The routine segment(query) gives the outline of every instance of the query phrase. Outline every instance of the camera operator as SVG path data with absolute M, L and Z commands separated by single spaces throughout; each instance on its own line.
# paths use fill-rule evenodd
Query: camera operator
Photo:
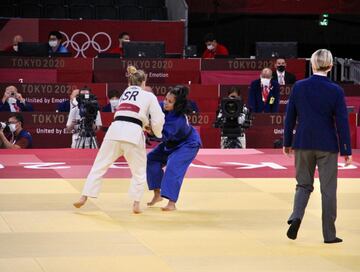
M 71 148 L 97 148 L 96 138 L 95 133 L 100 129 L 102 125 L 101 118 L 99 110 L 99 106 L 95 96 L 91 94 L 89 89 L 81 89 L 79 94 L 76 98 L 77 104 L 75 107 L 70 110 L 66 127 L 68 131 L 73 133 L 72 138 L 72 143 Z
M 11 149 L 30 148 L 32 147 L 32 137 L 29 132 L 23 129 L 24 120 L 23 116 L 19 113 L 13 113 L 8 119 L 7 123 L 0 122 L 0 144 L 1 148 Z
M 78 89 L 73 89 L 71 93 L 69 99 L 62 102 L 57 105 L 57 109 L 56 112 L 70 112 L 70 110 L 78 105 L 76 98 L 79 94 L 80 90 Z
M 250 127 L 251 123 L 250 111 L 244 104 L 241 97 L 239 88 L 232 87 L 228 92 L 228 96 L 222 99 L 221 103 L 217 112 L 217 117 L 216 121 L 214 125 L 221 129 L 221 142 L 220 144 L 222 149 L 237 148 L 246 148 L 246 142 L 245 129 Z
M 18 92 L 16 87 L 14 86 L 7 86 L 5 90 L 2 100 L 0 102 L 0 111 L 5 112 L 18 112 L 29 111 L 33 111 L 33 108 L 31 104 L 27 103 L 20 93 Z

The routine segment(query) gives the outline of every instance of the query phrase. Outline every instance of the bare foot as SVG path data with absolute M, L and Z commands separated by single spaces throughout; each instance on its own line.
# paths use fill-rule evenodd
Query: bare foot
M 138 214 L 142 212 L 140 208 L 140 202 L 138 201 L 134 201 L 133 206 L 133 213 Z
M 153 199 L 149 202 L 147 204 L 148 206 L 152 206 L 156 204 L 158 202 L 160 202 L 164 199 L 160 196 L 158 196 L 154 195 Z
M 83 195 L 82 195 L 78 201 L 74 203 L 73 202 L 73 206 L 77 208 L 81 208 L 86 202 L 88 197 Z
M 146 204 L 149 206 L 152 206 L 156 204 L 156 203 L 161 201 L 164 199 L 161 196 L 160 191 L 159 189 L 155 189 L 154 191 L 154 195 L 152 200 Z
M 175 202 L 171 201 L 169 201 L 167 205 L 167 206 L 161 208 L 163 212 L 164 211 L 172 211 L 176 210 Z

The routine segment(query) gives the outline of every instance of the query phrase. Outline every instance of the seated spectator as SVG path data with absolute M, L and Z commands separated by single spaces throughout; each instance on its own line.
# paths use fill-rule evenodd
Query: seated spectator
M 70 95 L 70 99 L 60 103 L 58 105 L 56 112 L 70 112 L 71 108 L 76 107 L 78 104 L 76 97 L 79 93 L 79 89 L 74 89 Z
M 120 97 L 121 96 L 119 91 L 114 89 L 108 92 L 109 103 L 102 108 L 102 112 L 113 112 L 113 114 L 116 110 L 114 109 L 118 106 Z
M 254 80 L 249 87 L 248 104 L 249 107 L 252 112 L 271 112 L 273 113 L 278 112 L 279 105 L 280 87 L 279 83 L 276 80 L 272 79 L 272 70 L 269 68 L 264 68 L 261 72 L 260 79 Z
M 64 47 L 61 43 L 62 43 L 63 36 L 62 35 L 59 31 L 51 31 L 48 36 L 49 52 L 50 53 L 67 53 L 69 52 L 68 49 Z
M 4 130 L 1 126 L 0 129 L 0 144 L 1 148 L 11 149 L 30 148 L 32 147 L 32 137 L 30 133 L 23 129 L 24 119 L 21 113 L 14 113 L 8 118 L 8 122 L 9 132 L 4 134 Z
M 24 42 L 23 41 L 23 37 L 20 35 L 15 35 L 13 38 L 12 45 L 8 46 L 4 51 L 8 52 L 12 52 L 13 53 L 18 52 L 18 43 Z
M 31 104 L 27 103 L 20 93 L 18 92 L 16 87 L 14 86 L 7 86 L 5 90 L 2 100 L 0 102 L 0 112 L 14 112 L 29 111 L 33 111 L 33 108 Z
M 204 41 L 206 46 L 206 50 L 203 53 L 202 58 L 214 58 L 217 56 L 228 56 L 229 54 L 228 49 L 224 46 L 218 43 L 217 42 L 215 35 L 213 33 L 209 33 L 205 36 Z
M 276 71 L 273 72 L 272 76 L 274 80 L 279 81 L 277 82 L 281 85 L 290 84 L 294 84 L 296 81 L 296 76 L 286 71 L 286 67 L 287 65 L 285 59 L 281 58 L 278 58 L 275 63 L 274 66 L 276 70 Z
M 123 43 L 126 42 L 130 42 L 130 37 L 129 33 L 125 32 L 121 32 L 118 38 L 119 40 L 119 45 L 110 50 L 110 53 L 119 54 L 122 56 L 123 54 Z

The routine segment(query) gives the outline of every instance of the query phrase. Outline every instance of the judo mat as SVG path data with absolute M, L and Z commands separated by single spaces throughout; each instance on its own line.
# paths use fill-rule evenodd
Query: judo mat
M 292 208 L 295 187 L 293 159 L 283 156 L 279 150 L 201 150 L 186 176 L 177 205 L 177 212 L 164 212 L 159 208 L 166 204 L 166 199 L 152 207 L 146 207 L 146 202 L 151 199 L 153 193 L 146 191 L 142 203 L 143 214 L 136 215 L 131 212 L 131 203 L 127 195 L 130 179 L 130 172 L 125 162 L 121 160 L 112 166 L 105 178 L 99 199 L 90 199 L 82 209 L 76 209 L 71 205 L 79 197 L 84 181 L 96 154 L 95 150 L 41 150 L 1 151 L 0 159 L 0 272 L 58 272 L 147 271 L 166 272 L 259 271 L 360 271 L 360 151 L 354 150 L 354 165 L 349 168 L 343 168 L 339 159 L 338 206 L 337 233 L 345 242 L 337 244 L 324 244 L 321 229 L 321 198 L 317 179 L 296 241 L 290 240 L 285 236 L 288 226 L 286 222 Z

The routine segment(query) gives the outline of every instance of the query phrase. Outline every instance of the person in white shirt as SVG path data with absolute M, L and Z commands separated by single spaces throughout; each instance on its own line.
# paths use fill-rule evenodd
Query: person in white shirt
M 278 58 L 275 62 L 274 66 L 276 70 L 273 72 L 272 77 L 274 79 L 277 81 L 278 81 L 279 85 L 293 84 L 296 82 L 296 78 L 295 75 L 292 74 L 287 71 L 286 70 L 287 63 L 286 62 L 284 58 Z
M 79 95 L 70 101 L 71 105 L 74 105 L 70 110 L 68 117 L 67 123 L 66 125 L 67 131 L 72 132 L 72 141 L 71 148 L 87 148 L 94 149 L 98 148 L 95 133 L 97 131 L 101 128 L 102 124 L 100 113 L 98 110 L 96 116 L 95 120 L 89 119 L 90 117 L 82 117 L 80 114 L 80 110 L 78 106 L 78 96 L 81 95 L 83 96 L 90 95 L 89 90 L 85 89 L 78 91 Z M 93 124 L 87 124 L 90 120 Z
M 105 174 L 107 170 L 120 156 L 124 156 L 130 168 L 132 175 L 129 191 L 129 195 L 133 200 L 133 213 L 140 213 L 140 201 L 144 192 L 146 181 L 146 165 L 147 161 L 146 156 L 145 139 L 144 130 L 151 130 L 157 138 L 161 138 L 164 121 L 164 115 L 156 97 L 153 93 L 144 90 L 146 81 L 146 75 L 142 70 L 138 70 L 133 66 L 128 66 L 128 77 L 129 87 L 125 90 L 120 98 L 113 121 L 106 134 L 91 170 L 88 176 L 80 199 L 74 203 L 75 208 L 79 208 L 84 205 L 89 197 L 97 197 L 100 191 L 102 182 L 101 178 Z M 151 116 L 151 122 L 148 120 Z

